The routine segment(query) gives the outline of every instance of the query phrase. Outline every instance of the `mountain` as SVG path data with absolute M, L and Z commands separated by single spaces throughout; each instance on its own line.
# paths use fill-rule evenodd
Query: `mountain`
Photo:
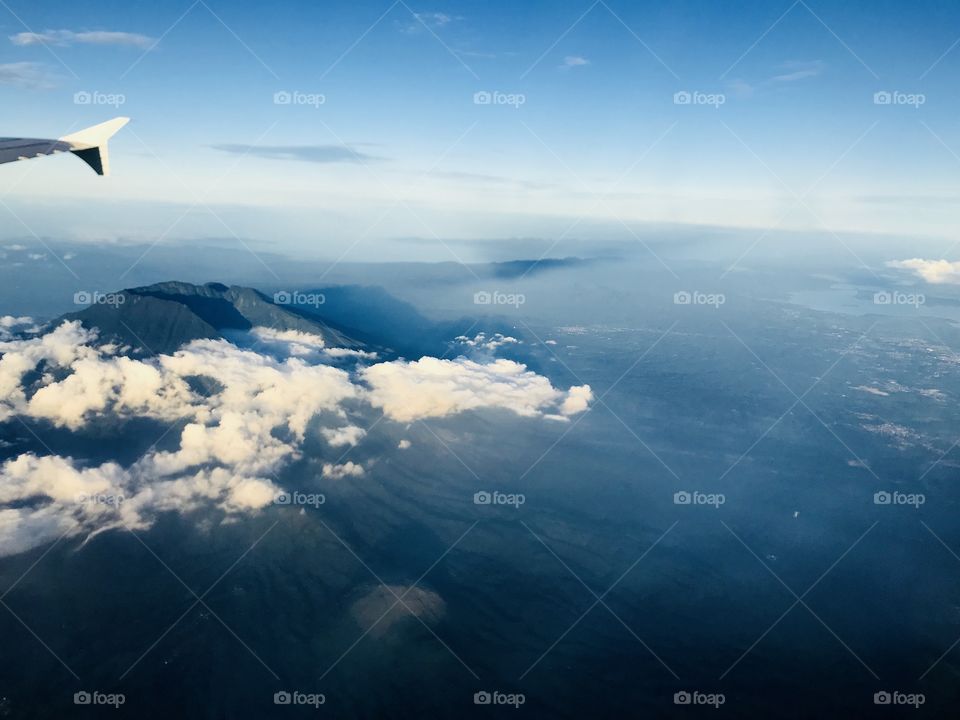
M 172 353 L 185 343 L 196 339 L 225 337 L 225 333 L 265 327 L 277 330 L 295 330 L 322 336 L 328 346 L 357 348 L 363 345 L 316 314 L 307 315 L 298 309 L 277 304 L 267 296 L 252 288 L 210 283 L 199 285 L 184 282 L 171 281 L 124 290 L 108 296 L 80 311 L 62 316 L 60 320 L 80 320 L 84 327 L 98 328 L 102 339 L 134 347 L 147 354 Z

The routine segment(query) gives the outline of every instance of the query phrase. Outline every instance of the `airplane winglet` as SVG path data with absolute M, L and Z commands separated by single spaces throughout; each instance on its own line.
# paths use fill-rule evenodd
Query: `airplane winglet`
M 108 140 L 130 121 L 128 117 L 118 117 L 113 119 L 68 135 L 58 139 L 70 146 L 70 151 L 85 162 L 99 175 L 105 176 L 109 174 Z

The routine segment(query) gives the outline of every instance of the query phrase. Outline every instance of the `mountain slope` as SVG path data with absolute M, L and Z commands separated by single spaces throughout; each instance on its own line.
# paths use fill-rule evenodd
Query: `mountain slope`
M 63 316 L 60 320 L 80 320 L 86 328 L 99 328 L 101 339 L 132 347 L 145 354 L 171 353 L 185 343 L 195 339 L 224 337 L 224 332 L 264 327 L 276 330 L 295 330 L 322 336 L 328 346 L 357 348 L 363 345 L 325 322 L 321 316 L 309 317 L 295 309 L 278 305 L 257 290 L 237 286 L 229 287 L 218 283 L 196 284 L 172 281 L 122 291 L 115 294 L 116 302 L 94 304 L 80 311 Z

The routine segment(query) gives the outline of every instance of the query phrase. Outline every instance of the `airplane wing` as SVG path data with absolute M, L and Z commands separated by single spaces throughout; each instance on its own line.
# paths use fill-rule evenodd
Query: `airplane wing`
M 99 175 L 109 175 L 108 139 L 129 122 L 128 117 L 119 117 L 58 139 L 6 138 L 0 138 L 0 164 L 67 152 L 73 153 L 85 162 Z

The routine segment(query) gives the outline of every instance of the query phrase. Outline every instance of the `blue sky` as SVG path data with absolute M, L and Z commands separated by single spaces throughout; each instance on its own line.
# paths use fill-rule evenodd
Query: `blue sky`
M 647 223 L 686 223 L 749 228 L 818 229 L 952 238 L 958 228 L 950 205 L 956 200 L 960 150 L 955 79 L 960 61 L 960 8 L 950 3 L 694 2 L 377 2 L 274 3 L 268 11 L 247 3 L 27 2 L 0 4 L 0 97 L 5 135 L 55 137 L 122 113 L 134 119 L 112 145 L 114 177 L 101 180 L 65 157 L 2 167 L 0 178 L 4 234 L 108 240 L 237 236 L 323 256 L 386 257 L 395 238 L 555 237 L 566 232 L 586 238 L 603 226 L 612 234 Z M 501 92 L 492 104 L 476 105 L 474 95 Z M 881 90 L 899 94 L 886 106 L 873 101 Z M 291 93 L 291 104 L 276 104 L 276 93 Z M 94 104 L 75 103 L 76 93 L 88 93 Z M 676 92 L 692 96 L 690 104 L 676 104 Z

